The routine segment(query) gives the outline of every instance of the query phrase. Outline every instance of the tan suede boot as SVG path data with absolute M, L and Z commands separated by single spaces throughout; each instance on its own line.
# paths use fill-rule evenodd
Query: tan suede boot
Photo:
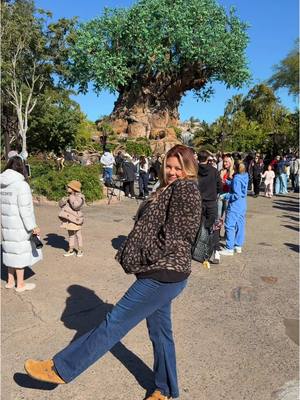
M 66 382 L 56 373 L 53 360 L 45 360 L 43 361 L 33 360 L 30 359 L 25 362 L 24 366 L 25 370 L 29 376 L 40 381 L 42 381 L 57 384 L 65 384 Z
M 158 390 L 155 390 L 149 398 L 148 396 L 146 400 L 171 400 L 171 398 L 164 395 L 160 392 L 161 391 L 157 389 Z

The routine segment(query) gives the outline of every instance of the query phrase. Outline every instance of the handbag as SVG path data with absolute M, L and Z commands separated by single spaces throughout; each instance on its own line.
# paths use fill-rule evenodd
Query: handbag
M 41 249 L 43 246 L 43 244 L 38 235 L 33 234 L 32 233 L 30 238 L 31 242 L 35 245 L 36 249 Z
M 212 255 L 214 246 L 214 232 L 212 228 L 205 228 L 205 218 L 206 217 L 202 216 L 201 224 L 199 229 L 194 243 L 192 247 L 192 259 L 199 262 L 203 263 L 204 261 L 209 260 Z

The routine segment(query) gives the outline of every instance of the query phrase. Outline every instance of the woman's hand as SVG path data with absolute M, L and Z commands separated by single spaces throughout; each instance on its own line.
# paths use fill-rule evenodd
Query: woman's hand
M 35 235 L 39 235 L 40 233 L 40 229 L 38 226 L 36 227 L 32 230 L 32 234 Z

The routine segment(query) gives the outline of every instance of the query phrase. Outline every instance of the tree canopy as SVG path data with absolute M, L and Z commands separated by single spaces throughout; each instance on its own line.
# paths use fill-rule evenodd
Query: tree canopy
M 76 40 L 71 53 L 71 77 L 70 82 L 74 85 L 78 83 L 80 92 L 87 92 L 89 82 L 93 82 L 95 92 L 99 92 L 103 89 L 121 93 L 129 86 L 139 84 L 147 86 L 147 82 L 163 78 L 167 85 L 181 84 L 182 92 L 194 89 L 199 96 L 208 96 L 211 92 L 209 84 L 215 80 L 224 82 L 228 86 L 240 87 L 250 77 L 244 52 L 248 42 L 247 25 L 236 16 L 233 7 L 227 14 L 224 8 L 217 4 L 215 0 L 141 0 L 128 9 L 110 9 L 106 8 L 102 16 L 82 25 L 78 31 Z
M 50 21 L 52 13 L 36 9 L 33 0 L 16 0 L 14 1 L 2 1 L 1 14 L 1 40 L 2 50 L 1 54 L 2 68 L 2 77 L 1 92 L 3 104 L 3 112 L 5 116 L 5 130 L 10 129 L 9 119 L 17 121 L 18 129 L 11 132 L 6 132 L 6 142 L 17 139 L 18 135 L 22 137 L 22 148 L 26 151 L 26 140 L 29 118 L 39 99 L 48 100 L 42 95 L 49 89 L 64 90 L 54 82 L 67 75 L 67 63 L 69 55 L 69 43 L 72 38 L 72 32 L 77 19 L 61 19 L 54 23 Z
M 293 49 L 279 64 L 274 67 L 274 73 L 270 79 L 269 79 L 268 83 L 272 85 L 273 89 L 276 90 L 280 88 L 287 88 L 290 94 L 295 96 L 299 94 L 299 43 L 299 39 L 298 39 Z
M 223 149 L 227 151 L 251 151 L 256 150 L 274 152 L 287 150 L 289 148 L 297 149 L 297 142 L 299 123 L 297 120 L 300 112 L 291 113 L 282 105 L 271 87 L 263 84 L 259 84 L 251 88 L 246 96 L 238 95 L 234 96 L 228 101 L 224 111 L 224 115 L 211 124 L 202 124 L 202 128 L 196 133 L 195 142 L 196 146 L 212 146 L 216 149 Z M 275 140 L 278 143 L 274 146 Z

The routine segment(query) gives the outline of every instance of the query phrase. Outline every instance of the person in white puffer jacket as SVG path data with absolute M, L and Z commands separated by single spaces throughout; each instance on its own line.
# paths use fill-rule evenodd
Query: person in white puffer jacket
M 31 290 L 35 288 L 35 283 L 24 283 L 24 267 L 31 266 L 36 262 L 41 259 L 41 251 L 38 252 L 32 244 L 30 238 L 32 234 L 39 234 L 39 229 L 36 223 L 30 186 L 27 182 L 27 174 L 23 159 L 19 156 L 15 156 L 10 158 L 4 170 L 0 175 L 1 213 L 2 246 L 3 254 L 3 263 L 8 269 L 8 283 L 4 286 L 8 289 L 14 288 L 18 292 L 22 292 L 26 290 Z M 17 286 L 15 287 L 15 272 Z

